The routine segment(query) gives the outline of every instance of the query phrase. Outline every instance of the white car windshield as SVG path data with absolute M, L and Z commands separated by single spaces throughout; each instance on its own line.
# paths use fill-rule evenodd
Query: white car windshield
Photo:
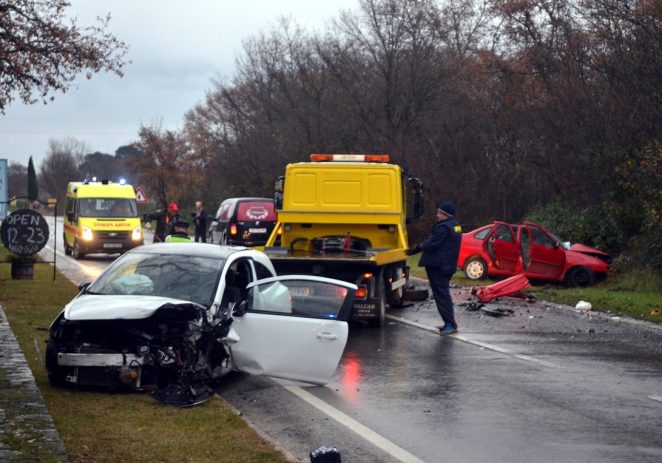
M 132 252 L 120 258 L 104 271 L 99 277 L 87 290 L 87 294 L 116 295 L 145 295 L 171 298 L 194 302 L 209 307 L 212 301 L 222 269 L 225 263 L 224 259 L 197 256 Z

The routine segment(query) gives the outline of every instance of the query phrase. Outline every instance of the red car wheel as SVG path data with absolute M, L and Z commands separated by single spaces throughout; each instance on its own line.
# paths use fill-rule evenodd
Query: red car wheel
M 483 259 L 479 257 L 472 257 L 465 262 L 464 268 L 464 272 L 467 278 L 471 280 L 479 280 L 483 279 L 487 277 L 487 265 Z

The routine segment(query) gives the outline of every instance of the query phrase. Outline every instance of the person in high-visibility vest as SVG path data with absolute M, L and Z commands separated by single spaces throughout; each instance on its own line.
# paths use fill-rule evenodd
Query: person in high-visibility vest
M 165 242 L 190 242 L 191 240 L 188 234 L 189 223 L 181 220 L 175 222 L 173 227 L 174 231 L 169 235 L 165 238 Z

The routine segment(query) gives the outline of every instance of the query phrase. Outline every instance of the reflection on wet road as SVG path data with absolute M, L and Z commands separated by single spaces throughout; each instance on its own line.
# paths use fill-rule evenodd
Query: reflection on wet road
M 662 462 L 662 330 L 644 328 L 612 318 L 578 314 L 551 305 L 518 303 L 512 317 L 497 319 L 456 309 L 461 334 L 456 338 L 442 338 L 433 331 L 439 317 L 430 300 L 401 310 L 390 310 L 390 321 L 382 330 L 352 324 L 344 356 L 333 380 L 326 387 L 313 387 L 243 375 L 230 375 L 219 387 L 219 393 L 253 423 L 302 462 L 307 460 L 309 451 L 321 445 L 337 446 L 346 462 L 403 461 L 452 462 L 545 462 L 549 461 L 618 462 L 625 461 Z M 64 255 L 59 231 L 57 267 L 78 284 L 93 278 L 117 256 L 97 255 L 78 261 Z M 49 252 L 44 258 L 52 261 L 52 234 Z M 404 317 L 406 323 L 394 321 Z

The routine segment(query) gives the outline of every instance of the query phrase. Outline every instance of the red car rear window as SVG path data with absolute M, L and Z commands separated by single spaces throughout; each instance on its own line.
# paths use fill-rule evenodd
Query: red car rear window
M 237 220 L 242 221 L 254 221 L 259 220 L 276 221 L 276 214 L 273 202 L 267 201 L 257 201 L 253 202 L 243 202 L 239 203 L 237 213 Z

